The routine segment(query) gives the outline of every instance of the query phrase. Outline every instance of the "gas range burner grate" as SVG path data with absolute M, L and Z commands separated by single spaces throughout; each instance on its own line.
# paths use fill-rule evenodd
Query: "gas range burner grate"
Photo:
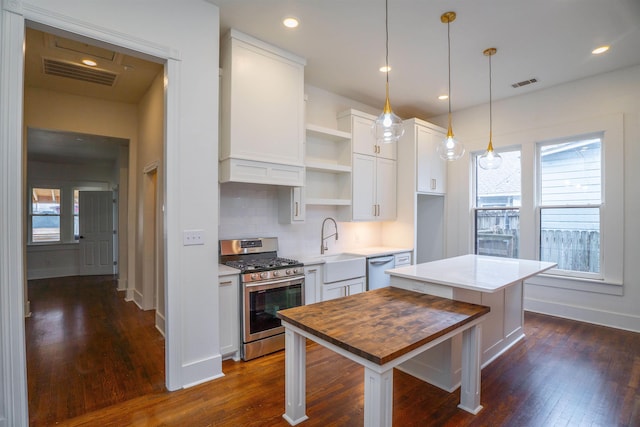
M 291 267 L 302 266 L 302 263 L 296 260 L 277 257 L 278 258 L 262 259 L 238 260 L 225 262 L 227 266 L 238 269 L 243 273 L 248 272 L 258 272 L 272 270 L 285 267 Z

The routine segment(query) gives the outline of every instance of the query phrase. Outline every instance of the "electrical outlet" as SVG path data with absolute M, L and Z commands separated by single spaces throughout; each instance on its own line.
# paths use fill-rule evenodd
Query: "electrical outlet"
M 204 230 L 183 230 L 183 246 L 196 245 L 205 245 Z

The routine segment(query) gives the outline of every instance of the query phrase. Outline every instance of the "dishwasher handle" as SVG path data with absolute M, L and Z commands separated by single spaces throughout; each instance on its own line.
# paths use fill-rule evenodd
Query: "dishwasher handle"
M 388 263 L 394 261 L 394 256 L 390 256 L 388 257 L 383 257 L 371 258 L 368 262 L 372 265 L 383 265 Z

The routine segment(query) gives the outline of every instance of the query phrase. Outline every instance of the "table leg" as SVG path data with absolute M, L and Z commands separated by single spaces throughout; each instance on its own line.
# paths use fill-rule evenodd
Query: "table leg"
M 306 411 L 306 341 L 304 337 L 290 329 L 285 327 L 285 413 L 282 417 L 292 425 L 296 425 L 308 419 L 305 413 Z
M 393 367 L 384 373 L 379 373 L 365 367 L 364 371 L 364 425 L 368 427 L 391 427 L 392 423 L 393 395 Z
M 480 365 L 481 343 L 481 325 L 476 325 L 462 332 L 462 361 L 461 384 L 461 392 L 460 403 L 458 407 L 475 415 L 483 408 L 480 404 L 480 390 L 481 378 Z

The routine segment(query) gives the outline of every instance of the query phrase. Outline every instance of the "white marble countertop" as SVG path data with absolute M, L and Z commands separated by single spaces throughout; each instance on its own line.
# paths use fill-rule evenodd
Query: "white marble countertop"
M 306 255 L 295 257 L 290 257 L 298 260 L 306 266 L 316 265 L 325 263 L 325 258 L 334 256 L 347 255 L 355 257 L 362 257 L 367 258 L 371 257 L 388 255 L 412 251 L 412 249 L 391 247 L 378 246 L 376 247 L 372 247 L 358 248 L 336 253 L 331 252 L 327 252 L 323 255 Z
M 449 258 L 436 261 L 386 270 L 392 277 L 392 282 L 394 276 L 419 281 L 490 293 L 499 290 L 552 268 L 556 267 L 557 263 L 527 260 L 475 255 L 464 255 L 457 257 Z
M 348 254 L 369 257 L 383 256 L 388 255 L 406 252 L 410 252 L 413 250 L 409 248 L 386 247 L 384 246 L 378 246 L 374 247 L 358 248 L 350 250 L 344 252 Z
M 235 275 L 240 274 L 240 270 L 233 268 L 223 264 L 219 264 L 219 271 L 218 276 Z

